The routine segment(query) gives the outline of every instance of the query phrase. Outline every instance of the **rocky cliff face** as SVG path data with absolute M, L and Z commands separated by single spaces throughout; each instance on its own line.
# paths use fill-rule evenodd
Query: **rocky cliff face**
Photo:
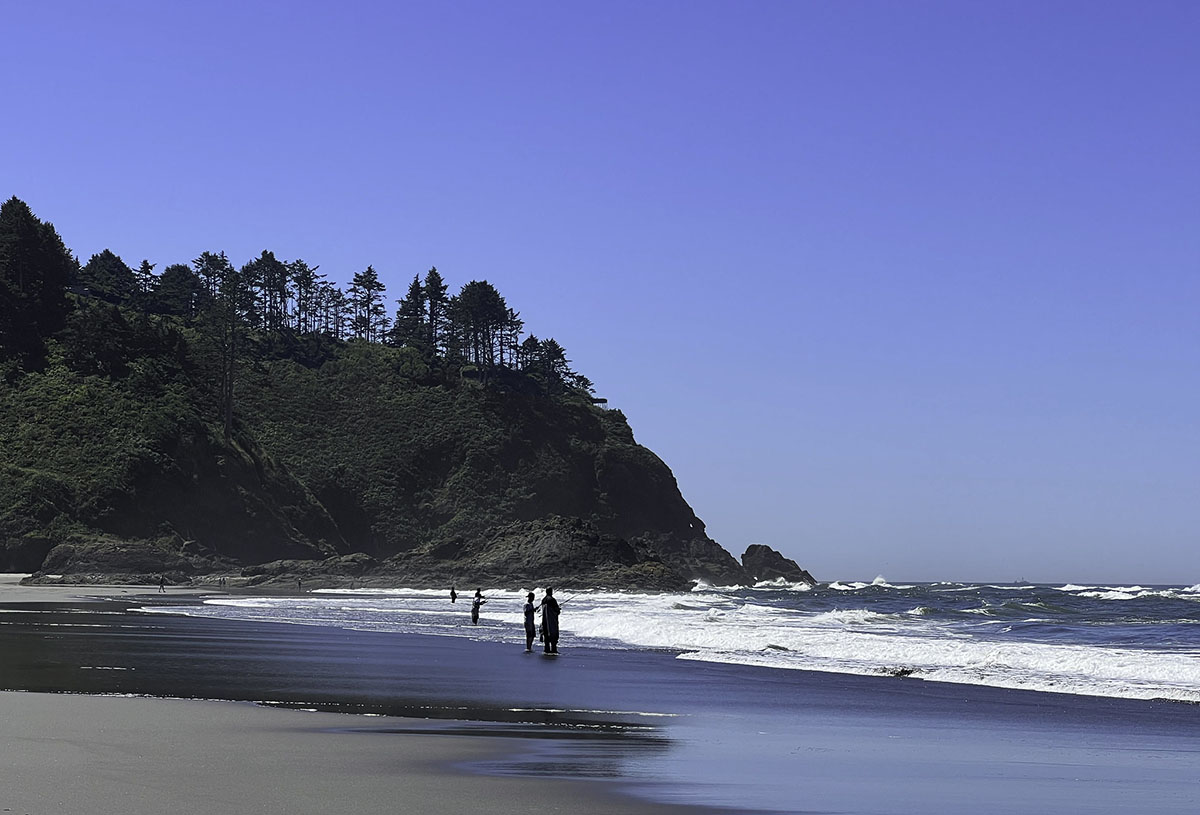
M 506 581 L 667 589 L 688 587 L 694 578 L 727 584 L 746 581 L 742 566 L 706 534 L 663 461 L 636 442 L 623 415 L 574 400 L 474 382 L 428 385 L 398 373 L 386 348 L 341 357 L 317 369 L 279 361 L 262 366 L 259 378 L 247 384 L 235 437 L 227 444 L 196 405 L 130 393 L 114 382 L 90 382 L 95 403 L 63 413 L 32 410 L 20 400 L 79 398 L 79 383 L 62 374 L 54 386 L 26 377 L 31 390 L 4 393 L 9 414 L 22 416 L 20 427 L 9 429 L 23 440 L 0 453 L 6 483 L 0 483 L 0 569 L 38 569 L 44 576 L 144 580 L 165 572 L 172 581 L 249 569 L 256 581 L 289 581 L 293 573 L 340 583 L 345 578 L 417 583 Z M 59 423 L 74 423 L 71 438 L 54 442 Z
M 288 363 L 275 364 L 254 392 L 258 401 L 247 408 L 247 422 L 268 452 L 307 485 L 334 517 L 351 548 L 377 557 L 381 567 L 414 580 L 469 579 L 471 575 L 621 586 L 684 587 L 696 578 L 738 583 L 744 575 L 740 564 L 704 533 L 704 526 L 683 498 L 667 465 L 637 442 L 624 416 L 577 399 L 552 398 L 520 387 L 520 381 L 428 386 L 397 373 L 385 353 L 361 353 L 315 370 Z M 280 404 L 305 406 L 302 410 L 281 415 Z

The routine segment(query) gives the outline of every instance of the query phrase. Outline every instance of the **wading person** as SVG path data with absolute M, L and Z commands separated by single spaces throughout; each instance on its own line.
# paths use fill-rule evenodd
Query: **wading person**
M 480 590 L 478 588 L 472 601 L 471 614 L 471 620 L 473 624 L 478 624 L 480 611 L 480 607 L 487 602 L 483 597 Z
M 536 633 L 535 618 L 537 609 L 534 605 L 534 592 L 529 592 L 527 596 L 527 601 L 524 607 L 524 627 L 526 639 L 526 647 L 525 652 L 529 654 L 532 650 L 532 646 Z
M 457 593 L 453 585 L 450 590 L 450 599 L 451 603 L 455 603 L 457 598 Z
M 544 653 L 558 654 L 560 605 L 554 597 L 552 588 L 547 588 L 545 596 L 540 605 L 543 615 Z

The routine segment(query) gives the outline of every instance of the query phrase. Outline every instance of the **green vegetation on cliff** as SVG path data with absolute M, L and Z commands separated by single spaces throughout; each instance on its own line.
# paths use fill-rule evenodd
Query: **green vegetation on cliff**
M 137 577 L 164 571 L 176 577 L 243 569 L 262 578 L 294 574 L 428 581 L 502 579 L 600 582 L 610 585 L 674 587 L 698 577 L 727 581 L 745 578 L 740 565 L 706 535 L 663 461 L 636 442 L 624 416 L 593 397 L 591 381 L 572 369 L 560 344 L 526 335 L 519 316 L 487 281 L 471 281 L 452 297 L 436 269 L 415 278 L 390 319 L 384 307 L 384 287 L 370 266 L 343 293 L 303 261 L 281 262 L 269 251 L 238 269 L 221 253 L 204 253 L 190 265 L 170 265 L 158 276 L 147 260 L 134 270 L 108 250 L 79 266 L 53 229 L 14 197 L 0 207 L 0 569 Z

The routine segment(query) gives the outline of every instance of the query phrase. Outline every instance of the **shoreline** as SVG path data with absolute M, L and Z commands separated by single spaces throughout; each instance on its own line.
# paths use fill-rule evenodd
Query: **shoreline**
M 1175 703 L 1096 697 L 679 660 L 671 653 L 572 646 L 558 660 L 523 654 L 513 643 L 459 637 L 139 612 L 135 605 L 157 600 L 195 602 L 195 597 L 159 593 L 156 588 L 36 587 L 15 603 L 0 583 L 0 687 L 59 692 L 52 700 L 145 697 L 170 705 L 186 699 L 232 699 L 233 711 L 254 700 L 255 720 L 287 713 L 263 744 L 268 753 L 316 750 L 331 732 L 351 740 L 341 773 L 373 773 L 385 748 L 393 776 L 484 790 L 469 806 L 518 790 L 500 805 L 525 811 L 717 813 L 843 812 L 876 815 L 1006 815 L 1015 811 L 1116 815 L 1127 811 L 1195 812 L 1200 709 Z M 180 710 L 180 720 L 147 714 L 146 738 L 161 739 L 162 727 L 237 747 L 256 733 L 214 736 Z M 435 754 L 419 748 L 431 738 L 461 750 L 440 764 L 420 763 Z M 353 792 L 354 785 L 339 776 L 333 783 Z
M 529 730 L 500 723 L 316 710 L 312 704 L 80 690 L 0 689 L 0 762 L 6 769 L 0 809 L 32 815 L 90 815 L 95 812 L 121 812 L 127 815 L 193 815 L 243 811 L 284 815 L 354 811 L 369 815 L 405 811 L 459 814 L 486 803 L 489 812 L 517 815 L 530 812 L 633 815 L 661 812 L 691 815 L 722 810 L 645 801 L 623 792 L 620 785 L 587 778 L 536 777 L 489 769 L 531 759 L 537 745 Z M 18 585 L 20 575 L 0 574 L 0 607 L 70 606 L 145 598 L 188 598 L 215 593 L 209 588 L 159 592 L 157 585 Z

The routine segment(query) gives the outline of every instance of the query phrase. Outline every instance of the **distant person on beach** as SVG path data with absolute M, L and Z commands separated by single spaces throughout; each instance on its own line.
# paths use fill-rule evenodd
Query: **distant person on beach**
M 159 591 L 165 593 L 165 579 L 164 575 L 160 574 L 158 580 L 158 585 Z
M 480 611 L 480 607 L 488 601 L 482 596 L 480 589 L 477 589 L 472 603 L 471 614 L 471 619 L 473 624 L 478 624 Z
M 532 650 L 532 646 L 536 633 L 535 617 L 537 609 L 534 605 L 534 600 L 535 596 L 533 592 L 529 592 L 527 596 L 527 601 L 524 607 L 524 626 L 526 638 L 526 647 L 525 652 L 529 654 Z
M 540 605 L 543 615 L 544 652 L 548 654 L 558 654 L 560 605 L 554 597 L 552 588 L 547 588 L 545 596 Z
M 457 598 L 457 593 L 453 585 L 450 590 L 450 599 L 451 603 L 455 603 Z

